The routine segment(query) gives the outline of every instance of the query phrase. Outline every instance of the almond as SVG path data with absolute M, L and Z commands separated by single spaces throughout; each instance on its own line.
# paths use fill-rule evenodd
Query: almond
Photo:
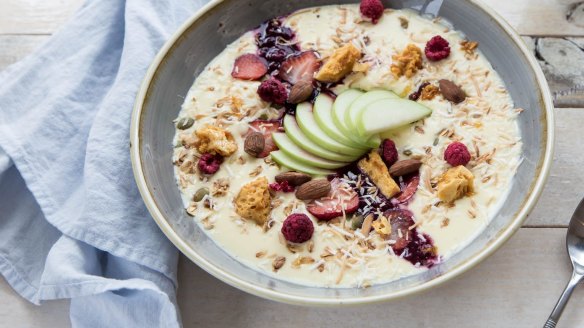
M 258 132 L 253 132 L 248 135 L 245 140 L 244 145 L 244 151 L 250 155 L 254 157 L 258 157 L 260 153 L 264 150 L 265 146 L 265 140 L 263 134 Z
M 299 186 L 295 194 L 298 199 L 303 200 L 308 200 L 320 198 L 328 195 L 331 189 L 331 183 L 326 179 L 322 178 L 313 180 L 312 180 L 303 184 Z
M 421 161 L 413 159 L 409 159 L 405 160 L 402 160 L 397 162 L 390 167 L 389 170 L 390 175 L 395 177 L 404 175 L 418 171 L 422 163 Z
M 457 104 L 465 100 L 466 94 L 460 87 L 451 81 L 443 79 L 439 80 L 439 85 L 440 91 L 444 97 L 446 99 L 456 104 Z
M 279 183 L 286 181 L 291 185 L 294 186 L 299 186 L 311 180 L 311 176 L 308 175 L 303 173 L 291 171 L 287 172 L 284 172 L 279 174 L 275 176 L 275 180 Z
M 302 102 L 308 99 L 311 95 L 313 91 L 312 81 L 307 81 L 301 80 L 292 86 L 287 101 L 292 104 L 297 104 Z

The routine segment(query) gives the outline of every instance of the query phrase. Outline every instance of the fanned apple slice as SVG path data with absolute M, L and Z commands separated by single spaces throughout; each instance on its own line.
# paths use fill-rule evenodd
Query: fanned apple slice
M 310 153 L 326 159 L 342 162 L 352 162 L 359 158 L 359 156 L 350 156 L 331 151 L 315 143 L 304 134 L 298 125 L 294 116 L 286 115 L 284 119 L 284 126 L 286 134 L 296 145 Z
M 353 101 L 350 106 L 349 110 L 346 111 L 345 116 L 345 124 L 353 133 L 357 133 L 357 122 L 361 116 L 362 111 L 370 104 L 379 100 L 384 99 L 401 99 L 396 94 L 390 91 L 382 90 L 373 90 L 365 93 Z
M 409 124 L 419 120 L 433 113 L 428 107 L 424 106 L 417 102 L 404 99 L 382 99 L 368 105 L 361 113 L 361 115 L 357 121 L 357 128 L 360 135 L 365 136 L 395 129 Z
M 333 120 L 332 111 L 335 102 L 329 95 L 320 94 L 315 100 L 313 110 L 314 117 L 320 129 L 326 133 L 330 137 L 342 143 L 355 148 L 368 149 L 369 147 L 361 143 L 355 141 L 348 137 L 348 134 L 342 131 L 334 124 Z
M 307 165 L 297 161 L 284 153 L 283 151 L 279 150 L 270 153 L 271 157 L 275 162 L 292 170 L 305 173 L 316 176 L 325 176 L 334 173 L 334 171 L 325 169 L 321 169 Z
M 284 133 L 273 133 L 272 138 L 280 150 L 293 159 L 308 166 L 319 168 L 330 169 L 334 169 L 346 166 L 350 163 L 347 162 L 342 162 L 329 160 L 315 155 L 311 153 L 306 151 L 298 146 Z
M 367 150 L 360 148 L 355 148 L 344 144 L 330 137 L 321 130 L 315 119 L 312 111 L 312 107 L 310 103 L 302 103 L 297 106 L 296 111 L 296 119 L 303 133 L 314 142 L 324 148 L 343 154 L 351 156 L 358 156 L 364 154 Z

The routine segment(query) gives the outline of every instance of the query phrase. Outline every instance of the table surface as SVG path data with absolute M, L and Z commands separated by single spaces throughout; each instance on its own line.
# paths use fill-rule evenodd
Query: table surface
M 517 234 L 495 254 L 466 274 L 424 294 L 388 303 L 342 308 L 313 308 L 285 305 L 251 296 L 221 282 L 204 272 L 183 256 L 179 264 L 179 302 L 185 327 L 295 327 L 309 325 L 313 327 L 353 327 L 368 322 L 367 326 L 388 324 L 393 327 L 535 327 L 542 326 L 570 275 L 571 269 L 564 245 L 567 224 L 584 191 L 584 133 L 580 123 L 584 121 L 584 3 L 575 0 L 484 0 L 512 24 L 523 37 L 541 63 L 554 95 L 556 110 L 556 151 L 550 177 L 539 202 Z M 81 4 L 83 0 L 0 0 L 0 71 L 33 51 L 70 17 Z M 18 296 L 4 280 L 0 277 L 0 327 L 69 327 L 68 300 L 47 302 L 38 308 Z M 578 288 L 563 316 L 559 327 L 584 327 L 584 311 L 578 311 L 577 305 L 584 303 L 584 288 Z

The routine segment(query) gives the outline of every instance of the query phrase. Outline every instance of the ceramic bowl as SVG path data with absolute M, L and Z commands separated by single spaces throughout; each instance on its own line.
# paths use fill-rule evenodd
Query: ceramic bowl
M 131 135 L 131 154 L 136 180 L 143 198 L 152 216 L 166 236 L 189 258 L 199 266 L 222 281 L 255 295 L 284 302 L 315 305 L 331 305 L 365 303 L 392 299 L 431 288 L 462 273 L 483 260 L 500 246 L 519 228 L 540 195 L 550 167 L 553 143 L 553 105 L 548 87 L 537 62 L 515 31 L 501 17 L 485 6 L 473 0 L 451 0 L 443 2 L 439 13 L 470 39 L 478 41 L 482 51 L 503 79 L 517 107 L 526 109 L 518 118 L 524 145 L 523 153 L 524 159 L 513 182 L 511 191 L 503 206 L 483 232 L 468 246 L 446 261 L 421 274 L 364 289 L 354 288 L 330 288 L 308 287 L 270 277 L 236 261 L 210 239 L 185 212 L 173 174 L 172 154 L 173 150 L 172 141 L 175 131 L 173 122 L 194 79 L 208 63 L 228 45 L 243 33 L 257 26 L 265 20 L 303 8 L 322 5 L 357 2 L 348 0 L 305 0 L 291 1 L 269 0 L 213 0 L 185 23 L 163 47 L 150 67 L 137 97 L 132 120 Z M 385 0 L 386 7 L 394 8 L 400 4 Z

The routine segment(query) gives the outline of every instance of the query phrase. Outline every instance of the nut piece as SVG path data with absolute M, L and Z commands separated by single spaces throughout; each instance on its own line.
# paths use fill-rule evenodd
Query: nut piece
M 401 53 L 391 56 L 394 62 L 391 66 L 390 69 L 394 76 L 398 78 L 405 75 L 408 79 L 415 75 L 418 70 L 422 68 L 422 52 L 420 48 L 413 44 L 409 44 Z
M 265 146 L 265 139 L 263 134 L 259 132 L 254 132 L 249 134 L 246 138 L 244 142 L 244 151 L 250 155 L 254 157 L 258 157 L 260 153 L 264 150 Z
M 243 186 L 239 193 L 235 199 L 235 205 L 236 213 L 246 219 L 254 220 L 260 226 L 264 224 L 268 219 L 271 209 L 271 201 L 267 178 L 261 177 Z
M 306 100 L 310 97 L 312 93 L 314 88 L 313 89 L 312 81 L 301 80 L 292 86 L 289 93 L 287 101 L 292 104 L 297 104 L 302 102 Z
M 357 49 L 352 43 L 348 43 L 334 51 L 334 52 L 325 64 L 321 68 L 315 76 L 316 80 L 323 82 L 332 83 L 339 81 L 352 71 L 354 64 L 360 59 L 362 55 L 359 49 Z
M 274 271 L 276 271 L 280 269 L 284 264 L 286 260 L 286 258 L 282 256 L 277 256 L 274 260 L 272 264 Z
M 419 169 L 422 164 L 422 162 L 418 160 L 412 159 L 405 159 L 407 160 L 402 160 L 397 162 L 390 167 L 389 170 L 390 175 L 394 177 L 402 176 L 419 170 Z
M 231 133 L 221 128 L 211 125 L 207 125 L 196 131 L 195 134 L 198 139 L 195 143 L 195 145 L 200 153 L 220 154 L 225 157 L 229 156 L 237 150 L 237 146 Z
M 451 81 L 443 79 L 439 80 L 439 85 L 440 91 L 444 97 L 446 99 L 452 102 L 457 104 L 465 100 L 466 94 L 460 87 Z
M 400 188 L 391 177 L 386 166 L 377 151 L 373 150 L 364 158 L 359 161 L 358 164 L 359 169 L 368 176 L 381 192 L 381 193 L 389 199 L 400 192 Z
M 304 200 L 308 200 L 320 198 L 328 195 L 331 189 L 331 183 L 326 179 L 322 178 L 318 179 L 312 180 L 303 184 L 299 186 L 295 194 L 297 199 Z
M 474 189 L 473 183 L 474 181 L 474 175 L 464 166 L 461 165 L 456 167 L 448 169 L 439 179 L 437 185 L 437 195 L 443 202 L 451 203 L 458 199 L 473 193 Z
M 286 181 L 287 181 L 289 185 L 294 186 L 299 186 L 311 180 L 311 176 L 303 173 L 291 171 L 287 171 L 289 172 L 284 172 L 279 174 L 275 176 L 275 180 L 279 183 Z

